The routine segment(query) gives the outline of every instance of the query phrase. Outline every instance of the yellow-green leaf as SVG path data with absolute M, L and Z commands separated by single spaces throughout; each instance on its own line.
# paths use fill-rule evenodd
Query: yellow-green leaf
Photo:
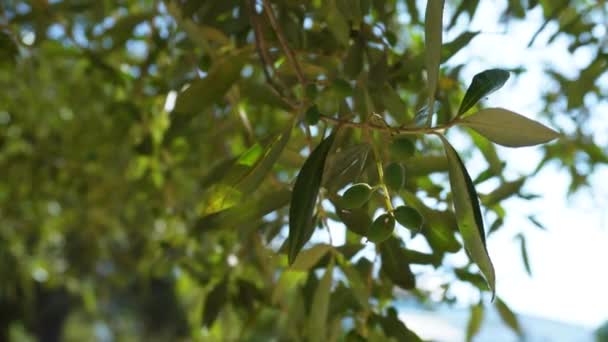
M 488 108 L 479 111 L 463 119 L 461 124 L 471 128 L 488 139 L 498 144 L 509 147 L 515 147 L 530 146 L 545 143 L 559 137 L 559 133 L 537 122 L 511 111 L 501 108 Z
M 439 74 L 439 68 L 441 60 L 442 30 L 442 23 L 444 0 L 429 0 L 427 3 L 425 18 L 425 58 L 428 82 L 429 102 L 428 100 L 429 113 L 432 113 L 429 115 L 428 122 L 430 123 L 431 121 L 435 99 L 435 94 L 438 82 Z
M 214 64 L 204 78 L 196 79 L 190 83 L 189 87 L 179 94 L 175 103 L 174 112 L 182 114 L 190 114 L 194 112 L 200 112 L 205 109 L 219 99 L 229 90 L 233 83 L 239 79 L 242 66 L 246 63 L 248 51 L 241 51 L 239 53 L 225 57 Z
M 472 181 L 462 161 L 455 150 L 443 136 L 440 136 L 444 145 L 445 150 L 448 161 L 450 183 L 454 204 L 456 218 L 458 227 L 463 239 L 465 247 L 472 259 L 478 266 L 485 278 L 491 291 L 493 296 L 495 292 L 495 277 L 494 268 L 491 261 L 486 247 L 485 234 L 482 217 L 477 194 Z
M 303 271 L 307 271 L 311 269 L 325 254 L 333 248 L 331 245 L 323 244 L 318 244 L 306 250 L 303 250 L 297 257 L 291 267 L 292 270 Z
M 484 310 L 483 303 L 479 301 L 479 303 L 471 307 L 470 316 L 469 321 L 467 325 L 466 336 L 466 341 L 468 342 L 472 341 L 473 337 L 480 331 L 481 326 L 484 316 Z
M 313 214 L 323 174 L 326 158 L 335 137 L 334 133 L 321 142 L 311 154 L 302 167 L 297 177 L 293 190 L 289 214 L 289 233 L 287 241 L 288 255 L 288 260 L 291 265 L 294 262 L 298 253 L 310 237 L 311 233 L 314 228 L 313 219 Z
M 520 325 L 517 317 L 513 311 L 499 298 L 496 298 L 495 302 L 495 306 L 500 316 L 504 323 L 512 329 L 518 336 L 523 337 L 523 331 Z

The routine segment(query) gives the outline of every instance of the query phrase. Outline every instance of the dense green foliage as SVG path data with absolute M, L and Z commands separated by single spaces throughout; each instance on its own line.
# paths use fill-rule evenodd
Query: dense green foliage
M 585 185 L 596 164 L 608 162 L 608 157 L 593 140 L 586 103 L 606 96 L 596 82 L 608 66 L 605 43 L 589 32 L 602 25 L 603 2 L 505 0 L 504 21 L 525 20 L 527 12 L 541 8 L 547 23 L 560 27 L 547 43 L 564 34 L 571 41 L 570 52 L 586 48 L 597 56 L 572 79 L 553 69 L 545 73 L 556 83 L 545 92 L 543 113 L 516 113 L 504 108 L 487 108 L 480 102 L 526 68 L 481 70 L 471 81 L 460 77 L 462 66 L 446 63 L 480 33 L 462 30 L 475 15 L 479 1 L 429 1 L 428 6 L 412 0 L 272 0 L 108 0 L 4 0 L 0 9 L 0 340 L 33 336 L 49 341 L 64 339 L 83 340 L 109 335 L 118 340 L 300 341 L 419 340 L 396 315 L 395 300 L 404 298 L 422 303 L 451 301 L 450 280 L 433 289 L 417 287 L 416 280 L 426 269 L 441 269 L 480 290 L 480 302 L 474 305 L 467 334 L 473 336 L 479 329 L 486 305 L 495 305 L 506 324 L 521 334 L 517 318 L 495 292 L 495 271 L 487 251 L 486 236 L 501 228 L 506 213 L 500 203 L 511 197 L 531 198 L 521 190 L 527 178 L 510 179 L 494 143 L 514 147 L 542 144 L 543 161 L 536 172 L 552 161 L 570 170 L 572 192 Z M 474 178 L 466 171 L 467 157 L 479 150 L 487 162 L 486 169 Z M 461 268 L 442 262 L 447 254 L 465 252 L 471 261 Z M 427 253 L 407 248 L 409 238 L 420 233 L 431 247 Z M 457 152 L 449 143 L 454 130 L 469 147 Z M 475 187 L 486 181 L 497 185 L 492 192 L 478 194 Z M 527 118 L 538 114 L 551 129 Z M 528 270 L 524 236 L 518 234 Z

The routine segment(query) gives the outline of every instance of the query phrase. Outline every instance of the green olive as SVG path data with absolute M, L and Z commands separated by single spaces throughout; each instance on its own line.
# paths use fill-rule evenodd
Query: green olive
M 391 163 L 385 168 L 384 173 L 384 179 L 385 183 L 390 189 L 395 190 L 399 190 L 403 187 L 405 178 L 405 171 L 403 167 L 400 163 Z
M 409 139 L 404 137 L 400 137 L 393 140 L 389 147 L 389 151 L 395 160 L 404 160 L 410 157 L 414 154 L 415 150 L 415 146 L 413 142 Z
M 411 207 L 407 206 L 400 206 L 394 210 L 394 215 L 397 222 L 406 228 L 415 231 L 419 231 L 423 223 L 423 219 L 420 213 L 415 209 Z
M 346 190 L 342 197 L 341 203 L 343 208 L 350 209 L 358 208 L 364 205 L 370 198 L 373 191 L 372 190 L 371 186 L 365 183 L 359 183 L 352 186 Z
M 376 218 L 370 227 L 367 236 L 368 240 L 374 242 L 378 243 L 383 241 L 389 238 L 393 234 L 395 224 L 395 220 L 393 216 L 389 213 L 385 213 Z

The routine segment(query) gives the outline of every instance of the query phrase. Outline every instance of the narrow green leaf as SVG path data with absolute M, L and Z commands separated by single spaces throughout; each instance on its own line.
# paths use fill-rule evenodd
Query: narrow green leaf
M 531 266 L 530 266 L 525 237 L 524 235 L 520 233 L 516 236 L 520 241 L 520 248 L 522 259 L 525 269 L 529 276 L 532 276 Z
M 455 150 L 443 136 L 440 136 L 444 145 L 449 167 L 449 177 L 453 198 L 457 223 L 458 227 L 463 239 L 465 247 L 472 259 L 478 266 L 484 276 L 493 295 L 495 294 L 495 275 L 493 266 L 487 251 L 485 237 L 484 227 L 477 194 L 471 179 L 462 161 Z
M 359 177 L 365 166 L 371 150 L 370 144 L 364 143 L 341 148 L 330 156 L 329 155 L 324 173 L 323 185 L 331 191 L 336 191 Z
M 387 83 L 382 89 L 380 98 L 389 114 L 398 122 L 403 123 L 411 119 L 410 115 L 408 115 L 407 107 L 405 103 L 401 98 L 397 91 Z
M 416 335 L 413 331 L 407 328 L 402 319 L 398 318 L 397 311 L 394 307 L 389 307 L 387 310 L 387 315 L 378 317 L 381 326 L 387 337 L 391 337 L 395 339 L 395 341 L 418 342 L 424 341 L 420 337 Z
M 333 248 L 331 245 L 323 244 L 319 244 L 307 249 L 302 251 L 296 258 L 294 262 L 291 266 L 292 270 L 302 271 L 306 271 L 310 270 L 313 266 L 319 262 L 324 255 Z
M 480 32 L 476 31 L 470 32 L 472 31 L 465 31 L 453 40 L 449 42 L 444 44 L 442 48 L 442 62 L 446 62 L 457 53 L 471 42 L 471 40 L 477 36 Z
M 330 297 L 331 286 L 333 277 L 333 260 L 327 268 L 323 276 L 319 282 L 318 286 L 314 294 L 312 302 L 311 311 L 309 318 L 309 325 L 310 341 L 326 341 L 326 329 Z
M 479 111 L 463 119 L 460 124 L 471 128 L 488 139 L 498 144 L 509 147 L 515 147 L 530 146 L 548 142 L 559 137 L 559 133 L 537 122 L 511 111 L 501 108 L 488 108 Z
M 444 0 L 429 0 L 427 3 L 425 18 L 425 58 L 428 82 L 428 86 L 429 98 L 428 102 L 429 112 L 428 124 L 431 123 L 434 104 L 435 102 L 435 94 L 439 77 L 439 68 L 441 60 L 442 32 L 443 27 L 442 22 L 443 14 Z
M 326 18 L 327 26 L 329 30 L 341 46 L 348 46 L 350 37 L 350 27 L 348 22 L 344 16 L 339 10 L 335 0 L 327 0 L 326 3 L 327 5 L 325 14 L 327 14 Z
M 518 336 L 523 337 L 523 331 L 520 325 L 517 317 L 513 311 L 499 298 L 496 298 L 495 302 L 495 306 L 500 316 L 504 323 L 512 329 Z
M 288 255 L 289 264 L 293 263 L 298 253 L 310 237 L 310 232 L 314 229 L 313 218 L 313 214 L 322 178 L 327 155 L 335 138 L 335 134 L 333 134 L 323 140 L 311 154 L 302 167 L 297 177 L 293 190 L 289 214 L 289 233 L 287 241 Z
M 224 306 L 227 299 L 227 281 L 228 280 L 224 279 L 219 283 L 208 293 L 205 301 L 203 313 L 202 318 L 202 324 L 206 327 L 210 327 L 216 319 L 219 314 L 221 310 Z
M 457 113 L 457 117 L 461 115 L 471 108 L 482 98 L 501 88 L 509 78 L 509 72 L 501 69 L 488 69 L 474 76 L 470 86 L 467 90 Z
M 288 204 L 292 193 L 286 189 L 272 190 L 253 197 L 237 206 L 222 210 L 202 217 L 196 221 L 194 228 L 197 233 L 224 228 L 232 228 L 248 222 L 254 221 L 275 210 L 279 209 Z
M 205 78 L 196 79 L 190 83 L 189 87 L 178 95 L 175 103 L 174 112 L 182 114 L 189 114 L 201 112 L 223 96 L 240 77 L 241 69 L 246 61 L 248 51 L 228 56 L 213 64 Z
M 247 194 L 257 189 L 281 155 L 290 138 L 293 126 L 293 122 L 289 122 L 285 131 L 275 138 L 271 144 L 266 149 L 264 155 L 257 159 L 257 161 L 240 179 L 235 186 L 244 194 Z
M 391 237 L 380 245 L 380 253 L 382 261 L 381 271 L 393 281 L 393 283 L 404 289 L 412 289 L 416 287 L 415 276 L 411 271 L 407 257 L 401 245 L 401 241 L 394 237 Z
M 470 316 L 467 326 L 466 335 L 466 341 L 468 342 L 472 341 L 473 337 L 480 331 L 482 322 L 484 317 L 484 307 L 482 302 L 479 303 L 471 307 Z

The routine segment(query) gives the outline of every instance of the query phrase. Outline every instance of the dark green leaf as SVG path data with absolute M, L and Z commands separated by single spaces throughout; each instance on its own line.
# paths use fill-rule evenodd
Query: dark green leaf
M 520 243 L 520 250 L 525 269 L 529 276 L 532 276 L 531 266 L 530 265 L 527 250 L 525 236 L 521 233 L 516 236 L 519 239 Z
M 457 117 L 461 115 L 471 108 L 482 98 L 501 88 L 509 78 L 509 72 L 501 69 L 488 69 L 474 76 L 470 86 L 467 90 L 457 113 Z
M 221 310 L 224 306 L 227 299 L 227 279 L 224 279 L 216 285 L 207 295 L 204 306 L 202 321 L 203 326 L 210 327 L 216 319 L 219 314 Z
M 404 289 L 412 289 L 416 287 L 415 277 L 410 269 L 409 262 L 400 241 L 396 237 L 391 237 L 380 245 L 380 254 L 382 261 L 381 271 L 389 277 L 393 282 L 395 284 Z
M 310 155 L 302 167 L 297 177 L 293 190 L 289 214 L 289 234 L 287 239 L 289 264 L 293 263 L 297 255 L 309 238 L 310 234 L 314 229 L 313 214 L 324 170 L 326 158 L 335 137 L 335 133 L 324 139 Z
M 396 341 L 413 342 L 422 342 L 423 340 L 418 336 L 403 323 L 403 320 L 398 317 L 396 309 L 393 307 L 388 307 L 386 316 L 378 316 L 379 321 L 386 336 L 394 338 Z
M 478 266 L 484 275 L 494 297 L 495 291 L 495 275 L 493 266 L 487 251 L 484 227 L 477 194 L 472 181 L 465 167 L 457 153 L 444 137 L 440 136 L 444 145 L 449 166 L 449 176 L 458 227 L 463 238 L 464 244 L 472 259 Z
M 315 105 L 311 105 L 313 106 L 309 107 L 305 114 L 305 119 L 307 124 L 312 125 L 316 125 L 320 118 L 321 112 L 320 114 L 318 107 Z

